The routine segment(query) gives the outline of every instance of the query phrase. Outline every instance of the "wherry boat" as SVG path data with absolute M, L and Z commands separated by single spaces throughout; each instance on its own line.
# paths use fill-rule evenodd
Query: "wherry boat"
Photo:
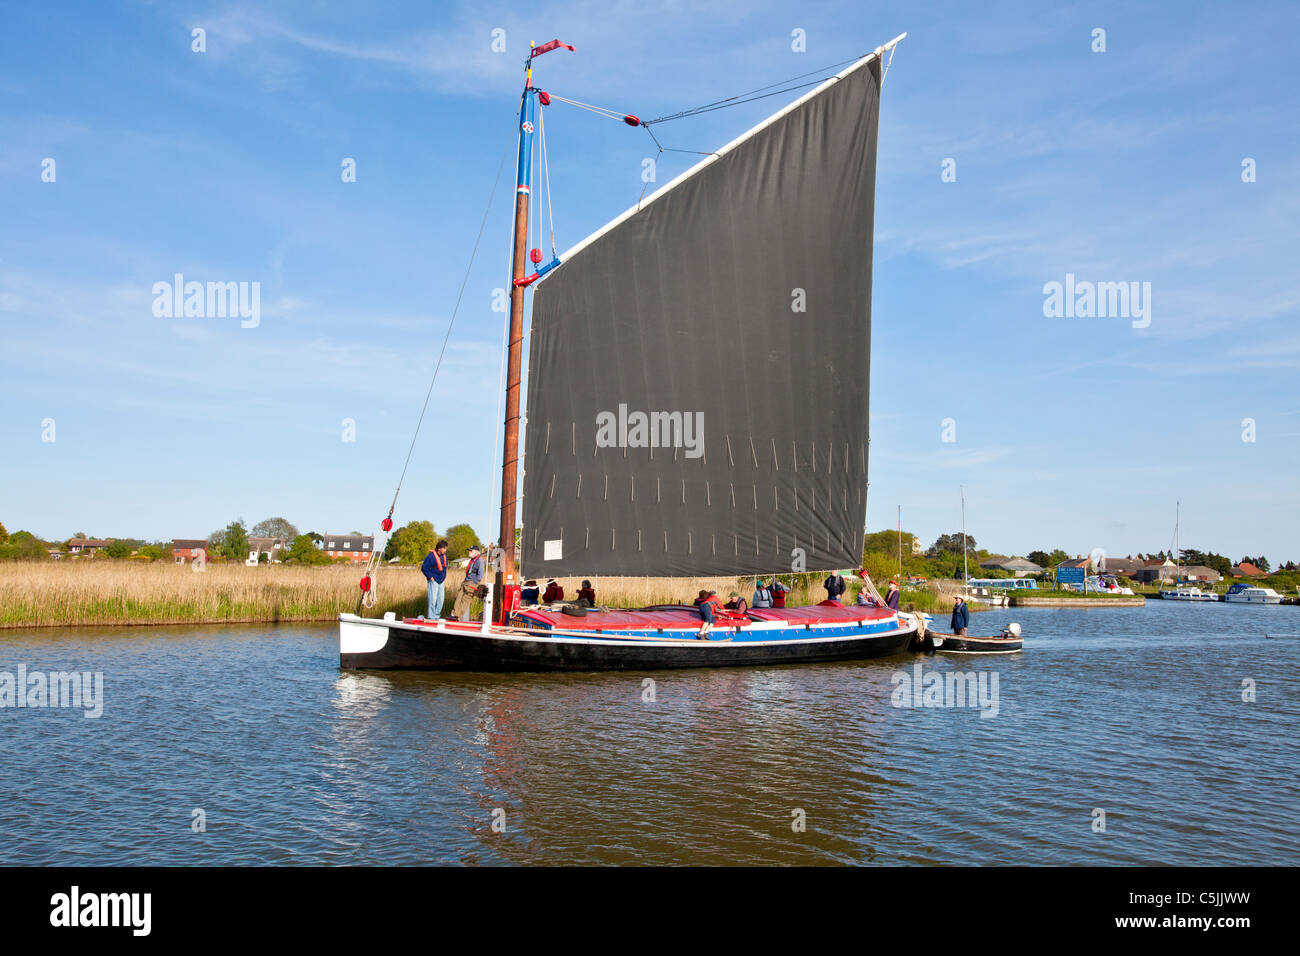
M 499 542 L 515 541 L 525 292 L 533 287 L 521 559 L 531 575 L 734 576 L 838 569 L 859 564 L 866 505 L 869 345 L 876 144 L 881 82 L 900 36 L 849 65 L 561 255 L 528 248 L 535 137 L 552 102 L 591 107 L 533 86 L 532 63 L 540 54 L 571 47 L 556 40 L 530 50 L 519 114 L 513 283 L 509 319 Z M 916 635 L 917 621 L 880 604 L 755 610 L 723 618 L 704 636 L 697 608 L 676 606 L 572 615 L 520 606 L 515 549 L 502 549 L 494 580 L 482 587 L 483 617 L 478 623 L 340 614 L 340 662 L 346 668 L 513 670 L 604 670 L 754 665 L 880 657 L 905 651 Z M 651 120 L 603 109 L 603 114 L 648 131 L 684 113 Z M 376 559 L 362 580 L 363 605 L 374 606 Z M 396 495 L 381 530 L 391 532 Z

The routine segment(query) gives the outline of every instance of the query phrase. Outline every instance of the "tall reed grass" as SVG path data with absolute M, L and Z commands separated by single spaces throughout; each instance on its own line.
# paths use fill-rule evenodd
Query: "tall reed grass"
M 258 622 L 326 621 L 358 609 L 360 567 L 324 566 L 209 564 L 204 572 L 194 572 L 190 566 L 159 562 L 149 564 L 101 559 L 92 561 L 0 562 L 0 628 L 88 625 L 141 625 Z M 614 607 L 641 607 L 658 604 L 691 604 L 700 590 L 715 590 L 725 603 L 733 591 L 750 600 L 755 578 L 713 577 L 676 578 L 604 577 L 591 579 L 600 605 Z M 383 566 L 376 577 L 378 604 L 363 613 L 373 617 L 391 610 L 401 617 L 426 614 L 426 581 L 415 567 Z M 791 606 L 814 604 L 826 597 L 819 576 L 794 577 L 787 603 Z M 936 591 L 904 592 L 901 606 L 934 612 L 951 606 L 951 598 Z M 450 615 L 464 571 L 452 570 L 448 576 L 444 615 Z M 573 599 L 582 579 L 562 578 L 567 599 Z M 854 598 L 856 581 L 850 580 L 849 601 Z

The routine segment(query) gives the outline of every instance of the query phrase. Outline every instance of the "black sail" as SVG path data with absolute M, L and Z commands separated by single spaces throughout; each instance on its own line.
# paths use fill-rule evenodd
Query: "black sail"
M 873 55 L 689 172 L 578 248 L 537 286 L 533 300 L 525 452 L 522 558 L 526 575 L 706 576 L 856 567 L 860 560 L 866 505 L 871 279 L 880 64 Z

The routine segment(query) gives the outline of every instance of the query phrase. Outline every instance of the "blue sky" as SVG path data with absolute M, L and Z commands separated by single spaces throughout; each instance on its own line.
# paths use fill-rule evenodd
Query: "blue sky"
M 1295 4 L 549 3 L 488 3 L 92 3 L 8 8 L 0 55 L 0 522 L 54 539 L 71 536 L 199 537 L 233 519 L 284 515 L 304 529 L 372 531 L 386 510 L 512 123 L 526 42 L 562 38 L 578 48 L 538 60 L 537 85 L 576 98 L 651 117 L 768 84 L 862 53 L 906 30 L 884 87 L 877 186 L 869 528 L 903 525 L 928 540 L 960 526 L 959 486 L 966 486 L 968 528 L 982 546 L 1017 554 L 1039 547 L 1121 554 L 1169 547 L 1176 499 L 1182 499 L 1182 544 L 1229 554 L 1298 560 L 1300 171 Z M 490 305 L 509 268 L 509 162 L 396 516 L 447 525 L 466 520 L 491 535 L 501 317 Z M 560 251 L 637 201 L 645 133 L 557 104 L 545 116 Z M 251 329 L 230 318 L 156 319 L 151 286 L 180 272 L 188 279 L 261 282 L 261 324 Z M 1045 318 L 1043 286 L 1070 273 L 1083 280 L 1151 282 L 1151 326 L 1136 330 L 1127 318 Z M 778 98 L 660 127 L 666 145 L 709 151 L 782 105 Z M 695 156 L 667 154 L 659 184 L 689 167 Z M 357 160 L 357 182 L 340 181 L 343 158 Z M 206 30 L 206 53 L 191 51 L 193 27 Z M 1092 52 L 1094 28 L 1105 29 L 1106 52 Z M 806 53 L 791 50 L 794 29 L 806 31 Z M 55 159 L 55 182 L 42 182 L 43 159 Z M 356 421 L 356 441 L 342 441 L 343 419 Z M 1256 182 L 1242 182 L 1244 159 L 1255 160 Z M 490 49 L 496 28 L 505 31 L 506 53 Z M 942 441 L 946 418 L 955 420 L 956 442 Z M 957 181 L 940 180 L 951 157 Z

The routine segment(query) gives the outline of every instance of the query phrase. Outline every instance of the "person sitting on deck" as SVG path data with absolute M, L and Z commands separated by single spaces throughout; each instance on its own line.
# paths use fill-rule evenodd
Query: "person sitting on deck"
M 520 595 L 521 601 L 524 606 L 535 605 L 538 601 L 540 591 L 536 580 L 529 579 L 525 584 L 521 590 Z
M 951 620 L 951 627 L 953 635 L 964 636 L 969 622 L 969 610 L 962 596 L 956 596 Z
M 549 579 L 543 595 L 543 603 L 549 604 L 564 600 L 564 588 L 553 579 Z
M 594 607 L 596 603 L 596 594 L 589 580 L 582 580 L 582 586 L 577 593 L 577 599 L 579 604 L 585 601 L 587 607 Z
M 835 571 L 825 579 L 824 586 L 828 595 L 828 600 L 839 604 L 840 597 L 847 591 L 847 582 L 843 576 L 839 571 Z
M 756 580 L 755 589 L 752 599 L 752 605 L 754 609 L 767 609 L 773 607 L 773 601 L 772 594 L 769 588 L 765 586 L 762 579 Z
M 778 580 L 773 579 L 770 589 L 772 594 L 772 608 L 786 608 L 786 596 L 790 590 L 789 588 Z
M 869 597 L 865 588 L 863 588 L 858 591 L 855 602 L 856 606 L 871 606 L 875 603 Z
M 887 607 L 893 610 L 898 611 L 899 603 L 900 594 L 897 580 L 890 580 L 885 601 Z
M 744 598 L 739 595 L 738 592 L 733 591 L 729 594 L 730 599 L 724 606 L 725 609 L 745 613 L 748 609 L 748 605 Z
M 702 622 L 700 630 L 697 635 L 697 639 L 709 640 L 708 634 L 716 619 L 716 615 L 724 609 L 718 600 L 714 591 L 702 592 L 702 598 L 698 603 Z

